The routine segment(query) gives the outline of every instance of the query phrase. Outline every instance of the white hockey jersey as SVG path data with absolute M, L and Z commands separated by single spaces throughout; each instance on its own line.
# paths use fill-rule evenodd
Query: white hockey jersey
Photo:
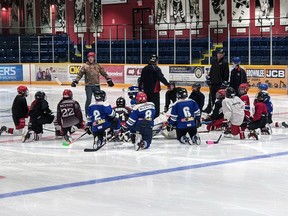
M 235 96 L 234 98 L 225 98 L 222 102 L 222 107 L 224 115 L 224 118 L 228 120 L 234 125 L 238 125 L 240 126 L 243 122 L 244 116 L 245 104 L 239 97 Z

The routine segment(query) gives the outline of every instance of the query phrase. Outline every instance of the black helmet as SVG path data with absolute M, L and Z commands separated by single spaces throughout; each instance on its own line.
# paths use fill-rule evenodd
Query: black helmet
M 97 90 L 96 92 L 95 90 L 94 96 L 96 101 L 105 101 L 106 99 L 106 92 L 102 90 Z
M 257 97 L 256 97 L 258 101 L 264 102 L 268 99 L 268 95 L 269 96 L 267 92 L 263 91 L 260 91 L 257 95 Z
M 179 88 L 177 91 L 176 95 L 178 99 L 184 99 L 188 97 L 188 93 L 186 89 L 184 88 Z
M 231 98 L 235 97 L 236 93 L 234 89 L 232 87 L 228 87 L 226 90 L 226 96 L 227 98 Z
M 199 83 L 193 83 L 192 86 L 192 92 L 195 88 L 195 91 L 200 91 L 201 87 L 201 84 Z
M 45 98 L 46 94 L 42 91 L 37 91 L 35 94 L 35 99 L 40 100 L 46 99 Z
M 156 54 L 152 54 L 150 57 L 149 62 L 152 63 L 156 63 L 158 59 L 158 56 Z
M 119 97 L 116 101 L 116 106 L 119 107 L 125 107 L 126 106 L 126 102 L 124 98 L 123 97 Z

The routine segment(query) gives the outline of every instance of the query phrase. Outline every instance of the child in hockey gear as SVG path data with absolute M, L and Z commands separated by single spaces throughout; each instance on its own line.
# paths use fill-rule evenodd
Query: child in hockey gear
M 46 94 L 42 91 L 38 91 L 35 95 L 35 100 L 32 102 L 29 113 L 30 119 L 29 128 L 28 126 L 28 131 L 22 138 L 22 142 L 25 142 L 27 139 L 36 141 L 41 139 L 43 132 L 43 125 L 46 124 L 50 124 L 52 123 L 54 119 L 54 115 L 52 115 L 52 111 L 50 109 L 47 101 L 46 100 Z
M 136 103 L 136 97 L 139 91 L 139 87 L 137 86 L 131 86 L 129 87 L 128 88 L 128 96 L 130 100 L 130 104 L 132 108 L 134 105 L 136 105 L 137 101 Z
M 199 108 L 197 104 L 194 100 L 188 99 L 188 94 L 186 89 L 184 88 L 180 88 L 182 89 L 177 92 L 177 97 L 178 101 L 174 104 L 172 108 L 171 115 L 168 121 L 169 123 L 167 126 L 167 131 L 172 130 L 173 126 L 177 127 L 176 128 L 176 131 L 177 139 L 179 142 L 183 144 L 187 143 L 191 145 L 192 143 L 200 145 L 201 141 L 199 136 L 197 133 L 197 129 L 200 125 L 200 112 Z M 191 138 L 186 137 L 187 132 Z M 190 139 L 193 141 L 191 143 Z
M 244 133 L 244 131 L 240 130 L 240 127 L 243 122 L 245 105 L 243 101 L 237 96 L 235 96 L 236 94 L 235 90 L 231 87 L 226 88 L 226 97 L 222 102 L 222 109 L 224 114 L 224 118 L 230 122 L 231 124 L 230 129 L 231 127 L 231 133 L 234 137 L 238 135 L 239 134 L 240 135 L 240 139 L 244 139 L 245 138 Z
M 165 101 L 164 112 L 167 112 L 169 108 L 169 107 L 171 100 L 173 104 L 176 100 L 176 94 L 179 89 L 179 88 L 174 85 L 176 84 L 172 82 L 171 84 L 170 82 L 170 86 L 168 90 L 165 95 Z
M 216 100 L 211 114 L 207 116 L 207 118 L 202 121 L 205 122 L 212 122 L 207 125 L 207 129 L 208 131 L 220 129 L 223 123 L 224 119 L 224 115 L 222 109 L 222 102 L 226 95 L 226 91 L 225 89 L 221 89 L 217 91 L 216 96 Z
M 10 134 L 19 135 L 21 135 L 24 127 L 25 127 L 25 118 L 27 118 L 29 109 L 28 110 L 26 98 L 28 96 L 29 92 L 27 87 L 25 86 L 18 86 L 17 91 L 18 93 L 13 102 L 12 109 L 12 115 L 13 121 L 15 125 L 15 129 L 13 128 L 7 128 L 6 126 L 2 126 L 0 130 L 0 136 L 4 131 Z
M 241 126 L 242 131 L 246 131 L 245 130 L 247 126 L 247 123 L 250 117 L 250 100 L 248 94 L 247 95 L 250 86 L 249 85 L 248 83 L 241 83 L 238 90 L 238 94 L 240 95 L 240 99 L 244 102 L 245 106 L 244 115 L 245 113 L 243 122 Z
M 201 87 L 201 84 L 199 83 L 196 83 L 192 84 L 192 91 L 189 97 L 189 99 L 190 99 L 194 100 L 197 104 L 200 110 L 200 112 L 202 111 L 204 104 L 205 98 L 204 94 L 200 91 Z
M 259 91 L 266 92 L 268 96 L 267 95 L 267 99 L 263 102 L 266 104 L 268 113 L 268 122 L 266 123 L 271 124 L 273 122 L 272 119 L 273 109 L 273 105 L 271 101 L 271 98 L 267 90 L 268 90 L 268 86 L 265 82 L 264 84 L 259 84 L 258 87 Z
M 231 86 L 234 90 L 238 90 L 241 83 L 247 83 L 247 76 L 245 71 L 240 65 L 241 61 L 239 57 L 234 57 L 232 60 L 233 64 L 233 68 L 231 72 L 230 79 L 230 88 Z M 236 92 L 236 96 L 240 96 L 238 92 Z
M 97 147 L 101 146 L 103 144 L 103 140 L 105 135 L 105 131 L 109 128 L 111 132 L 112 130 L 113 135 L 117 135 L 119 133 L 120 125 L 119 119 L 116 118 L 115 113 L 111 106 L 107 101 L 106 103 L 106 92 L 102 90 L 99 90 L 94 93 L 94 98 L 95 96 L 96 103 L 91 104 L 88 108 L 87 125 L 86 129 L 85 129 L 88 133 L 89 134 L 93 133 L 94 139 L 97 137 L 98 138 Z
M 139 92 L 136 97 L 137 105 L 134 106 L 132 112 L 129 117 L 128 121 L 126 123 L 127 125 L 130 129 L 131 135 L 131 139 L 132 143 L 142 149 L 146 149 L 149 148 L 152 140 L 152 130 L 154 123 L 153 118 L 154 120 L 155 112 L 156 112 L 154 104 L 151 102 L 147 102 L 147 95 L 143 92 Z M 128 128 L 124 126 L 122 130 L 127 132 Z M 141 136 L 137 136 L 137 138 L 142 136 L 141 140 L 140 138 L 136 140 L 136 133 L 140 135 Z
M 254 101 L 255 111 L 254 116 L 250 118 L 251 122 L 248 124 L 248 128 L 250 131 L 250 135 L 249 133 L 248 137 L 255 137 L 258 141 L 258 136 L 255 131 L 255 130 L 259 128 L 265 128 L 265 126 L 267 122 L 267 117 L 268 113 L 266 103 L 265 105 L 265 100 L 267 100 L 268 96 L 267 92 L 260 91 L 257 95 L 255 102 Z
M 58 103 L 57 108 L 57 117 L 55 123 L 56 127 L 56 131 L 58 130 L 57 129 L 62 131 L 65 140 L 69 142 L 73 141 L 71 136 L 70 136 L 72 132 L 71 130 L 72 126 L 74 126 L 78 128 L 84 128 L 83 116 L 82 115 L 81 108 L 78 102 L 74 100 L 73 99 L 73 94 L 71 90 L 67 89 L 65 89 L 62 94 L 63 96 L 62 100 Z

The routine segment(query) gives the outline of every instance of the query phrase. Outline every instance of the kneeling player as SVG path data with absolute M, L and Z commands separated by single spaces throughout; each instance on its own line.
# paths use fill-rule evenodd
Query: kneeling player
M 73 94 L 71 90 L 67 89 L 66 88 L 63 92 L 63 96 L 62 100 L 58 103 L 57 108 L 57 118 L 55 123 L 57 128 L 59 127 L 63 134 L 65 140 L 69 142 L 73 141 L 71 136 L 70 136 L 72 131 L 71 130 L 72 126 L 76 126 L 78 128 L 84 128 L 83 116 L 82 115 L 81 108 L 78 102 L 74 100 L 73 99 Z
M 147 102 L 147 95 L 143 92 L 139 92 L 135 98 L 137 103 L 138 104 L 133 107 L 133 110 L 129 117 L 128 121 L 126 123 L 128 127 L 130 128 L 131 136 L 132 143 L 137 145 L 139 147 L 137 148 L 145 149 L 149 148 L 152 141 L 152 130 L 154 123 L 153 118 L 154 120 L 155 112 L 155 105 L 151 102 Z M 138 140 L 138 135 L 136 141 L 136 133 L 140 135 Z M 128 129 L 129 128 L 124 127 L 124 131 Z
M 46 100 L 46 94 L 42 91 L 37 91 L 35 95 L 35 100 L 32 102 L 29 113 L 30 119 L 29 128 L 28 126 L 28 131 L 22 138 L 22 142 L 25 142 L 27 139 L 32 140 L 38 141 L 42 138 L 43 130 L 43 125 L 46 124 L 50 124 L 52 123 L 54 119 L 54 115 L 52 115 L 52 111 L 50 109 L 47 101 Z
M 102 145 L 103 144 L 104 136 L 107 141 L 106 130 L 108 129 L 112 130 L 113 134 L 112 136 L 116 136 L 119 133 L 120 125 L 119 119 L 116 118 L 115 113 L 111 106 L 107 101 L 106 103 L 106 92 L 102 90 L 99 90 L 94 93 L 94 98 L 95 96 L 96 103 L 91 104 L 88 108 L 87 125 L 86 131 L 91 134 L 91 130 L 92 131 L 94 138 L 95 142 L 94 144 L 98 147 Z M 97 142 L 96 138 L 98 138 Z
M 178 101 L 176 101 L 172 107 L 171 115 L 168 121 L 169 123 L 167 126 L 167 131 L 172 130 L 173 126 L 177 127 L 176 128 L 177 139 L 180 143 L 184 144 L 187 143 L 191 145 L 193 143 L 199 145 L 200 145 L 201 141 L 199 136 L 197 133 L 197 127 L 200 126 L 200 111 L 197 104 L 194 100 L 190 99 L 187 99 L 188 95 L 187 90 L 184 88 L 180 88 L 182 89 L 177 91 L 177 97 Z M 185 136 L 188 133 L 192 141 L 192 143 L 191 143 L 189 138 Z
M 5 126 L 2 126 L 0 130 L 0 136 L 4 131 L 10 134 L 19 135 L 21 135 L 24 127 L 25 127 L 25 118 L 29 117 L 28 116 L 28 110 L 26 98 L 28 96 L 29 92 L 27 87 L 25 86 L 19 86 L 17 89 L 18 94 L 15 98 L 13 102 L 12 109 L 12 115 L 13 121 L 15 125 L 15 129 L 13 128 L 9 128 Z

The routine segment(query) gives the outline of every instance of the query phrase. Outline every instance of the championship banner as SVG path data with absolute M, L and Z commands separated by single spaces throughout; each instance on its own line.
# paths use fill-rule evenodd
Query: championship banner
M 40 17 L 41 33 L 52 33 L 52 14 L 50 8 L 50 1 L 46 0 L 40 0 Z
M 65 0 L 59 0 L 55 1 L 55 17 L 56 15 L 55 24 L 55 30 L 56 32 L 60 31 L 62 32 L 66 32 L 66 7 Z
M 210 1 L 209 7 L 210 5 L 210 24 L 211 28 L 220 28 L 227 27 L 227 0 L 210 0 L 209 3 Z M 217 25 L 218 22 L 218 27 Z
M 11 3 L 11 7 L 9 8 L 10 12 L 10 16 L 9 23 L 10 29 L 9 27 L 10 34 L 18 34 L 20 29 L 20 27 L 19 29 L 20 25 L 19 8 L 19 1 L 12 1 Z
M 245 68 L 247 75 L 247 79 L 251 86 L 253 87 L 257 87 L 260 83 L 264 83 L 268 84 L 269 88 L 275 88 L 282 89 L 287 87 L 287 81 L 286 77 L 287 67 L 266 67 L 264 68 L 260 66 L 258 67 L 251 67 L 247 66 Z
M 232 10 L 232 27 L 248 27 L 250 23 L 250 15 L 250 0 L 233 0 L 231 5 L 232 7 L 231 12 Z
M 169 69 L 169 80 L 170 82 L 174 82 L 178 85 L 182 85 L 187 86 L 193 84 L 191 83 L 200 82 L 204 82 L 206 79 L 205 70 L 204 66 L 170 66 Z
M 186 22 L 187 22 L 190 24 L 186 27 L 191 28 L 203 28 L 203 0 L 187 0 L 186 3 Z
M 255 3 L 255 22 L 256 26 L 270 26 L 270 22 L 273 26 L 274 24 L 274 0 L 256 0 Z
M 33 72 L 32 70 L 32 76 L 34 75 L 35 76 L 30 78 L 32 79 L 30 80 L 41 81 L 54 81 L 56 77 L 57 78 L 62 82 L 63 82 L 67 81 L 68 77 L 67 76 L 67 65 L 62 64 L 64 65 L 52 64 L 54 65 L 48 64 L 35 64 L 35 68 Z
M 24 8 L 25 26 L 25 33 L 29 34 L 33 34 L 37 32 L 36 31 L 35 24 L 36 26 L 35 19 L 35 0 L 24 0 Z
M 90 18 L 90 23 L 91 31 L 95 32 L 96 28 L 97 30 L 97 32 L 101 32 L 103 27 L 101 26 L 103 25 L 102 18 L 102 7 L 101 0 L 90 0 L 89 4 L 90 10 L 90 15 L 89 20 Z
M 84 0 L 74 0 L 74 7 L 75 5 L 74 14 L 74 31 L 75 33 L 82 32 L 86 32 L 86 25 L 87 27 L 86 20 L 86 1 Z
M 22 65 L 0 65 L 0 81 L 23 81 L 23 69 Z
M 280 0 L 280 17 L 287 17 L 285 18 L 281 18 L 280 21 L 280 25 L 288 25 L 288 9 L 287 4 L 288 6 L 288 0 Z M 281 6 L 284 5 L 286 6 Z

